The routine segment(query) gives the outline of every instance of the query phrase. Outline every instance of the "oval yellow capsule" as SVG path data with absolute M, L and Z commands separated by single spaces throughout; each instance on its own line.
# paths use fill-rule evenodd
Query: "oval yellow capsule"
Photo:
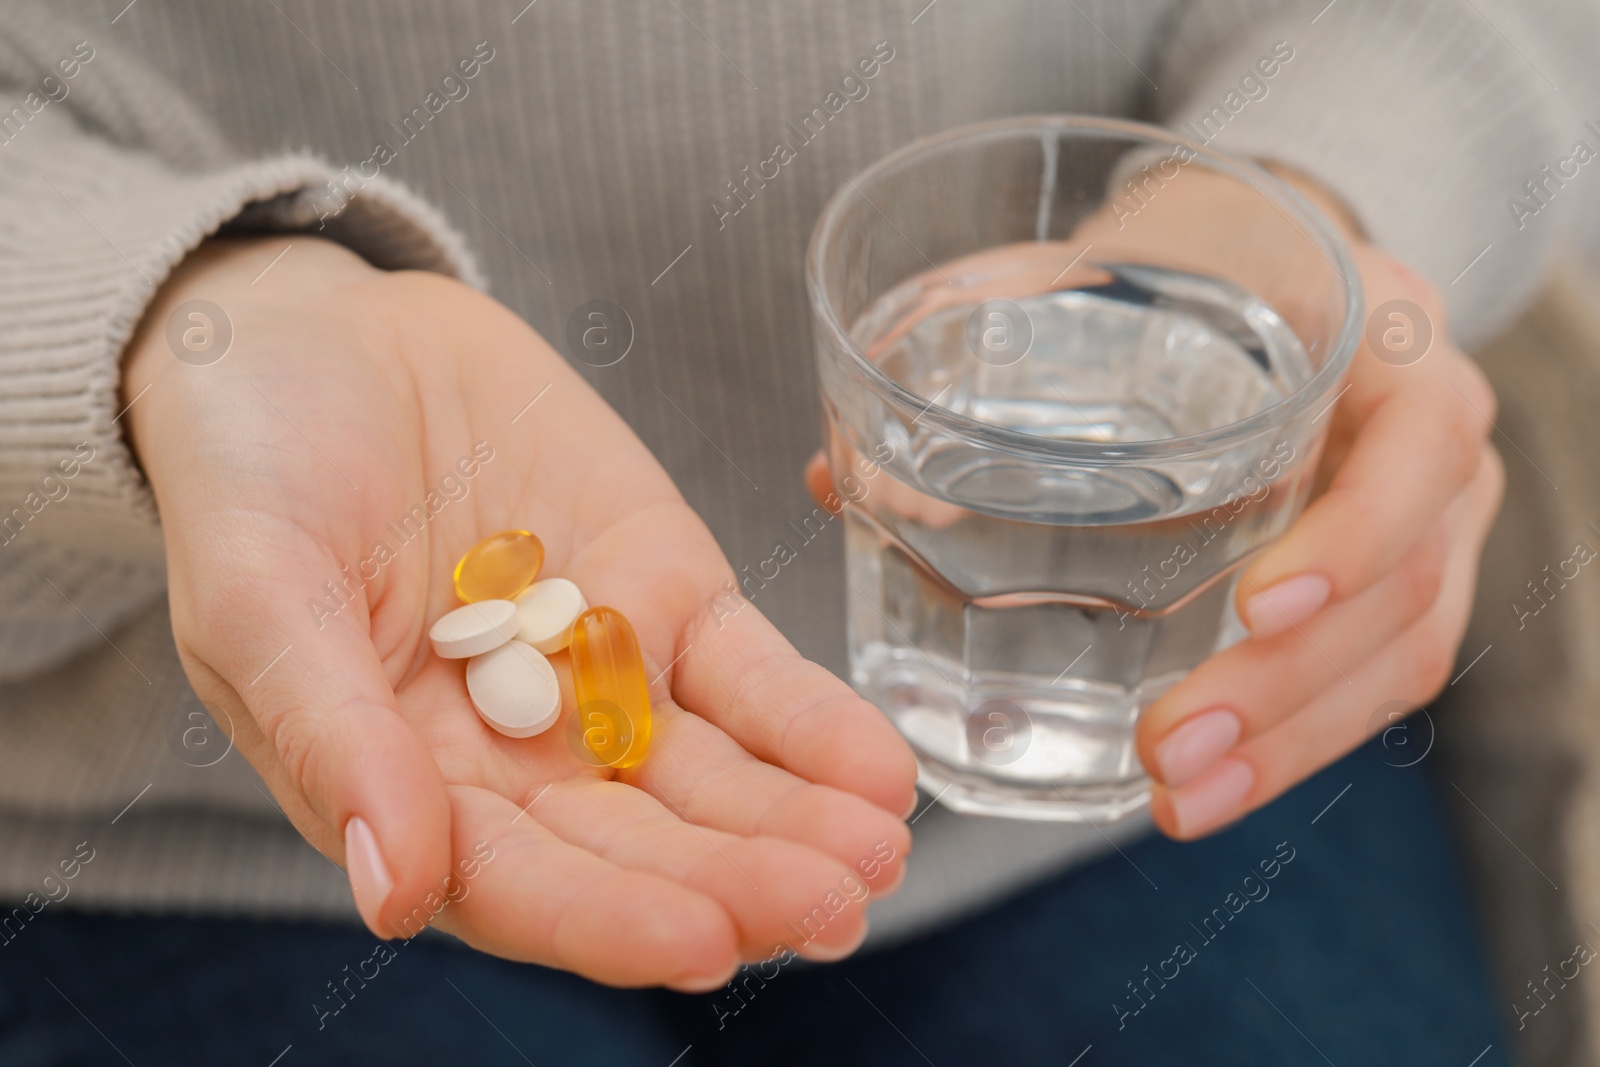
M 613 608 L 601 606 L 584 611 L 573 624 L 569 648 L 577 708 L 569 728 L 574 736 L 574 748 L 582 758 L 594 765 L 628 768 L 642 761 L 650 740 L 651 708 L 648 682 L 634 629 L 625 617 Z
M 523 530 L 510 530 L 495 534 L 481 541 L 462 556 L 453 570 L 453 585 L 462 602 L 473 603 L 484 600 L 514 600 L 536 580 L 544 562 L 545 552 L 541 540 L 530 532 Z

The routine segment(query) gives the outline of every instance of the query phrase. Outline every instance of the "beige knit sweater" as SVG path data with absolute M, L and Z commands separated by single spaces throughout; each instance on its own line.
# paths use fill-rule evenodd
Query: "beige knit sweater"
M 1572 210 L 1600 179 L 1571 160 L 1575 141 L 1600 148 L 1592 50 L 1599 37 L 1590 0 L 1306 0 L 844 0 L 631 2 L 627 0 L 282 0 L 270 4 L 192 0 L 21 0 L 0 19 L 0 806 L 0 898 L 20 901 L 87 843 L 94 857 L 48 894 L 53 905 L 352 915 L 343 875 L 296 836 L 237 752 L 204 767 L 181 738 L 195 706 L 175 656 L 166 615 L 160 522 L 119 433 L 118 356 L 162 279 L 191 248 L 222 227 L 331 234 L 382 266 L 439 269 L 484 285 L 560 347 L 573 309 L 596 297 L 622 304 L 638 330 L 634 353 L 613 368 L 579 367 L 653 449 L 718 536 L 735 567 L 769 556 L 792 518 L 811 511 L 797 473 L 819 441 L 800 264 L 810 226 L 826 196 L 850 173 L 913 137 L 982 117 L 1049 110 L 1111 113 L 1173 123 L 1236 152 L 1272 157 L 1319 176 L 1350 201 L 1372 234 L 1445 288 L 1458 334 L 1471 341 L 1506 321 L 1536 288 Z M 917 853 L 906 889 L 874 910 L 874 936 L 891 937 L 952 915 L 1108 846 L 1093 830 L 965 819 L 936 808 L 916 823 Z M 841 546 L 834 535 L 805 549 L 757 601 L 803 651 L 838 671 L 843 665 Z M 778 140 L 797 150 L 778 180 L 736 199 L 729 185 Z M 1253 72 L 1280 41 L 1293 55 L 1270 80 Z M 873 79 L 843 83 L 862 57 L 882 59 Z M 739 456 L 737 474 L 712 449 Z

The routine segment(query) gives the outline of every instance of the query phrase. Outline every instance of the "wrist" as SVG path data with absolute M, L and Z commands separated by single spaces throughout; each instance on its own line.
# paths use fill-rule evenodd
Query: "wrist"
M 1312 176 L 1296 168 L 1270 160 L 1259 160 L 1259 165 L 1292 187 L 1330 220 L 1350 244 L 1368 243 L 1370 238 L 1356 213 L 1344 199 Z
M 175 268 L 149 305 L 124 354 L 122 382 L 123 404 L 127 404 L 179 359 L 168 341 L 168 320 L 179 305 L 198 298 L 213 302 L 233 319 L 231 310 L 265 303 L 294 304 L 325 296 L 330 288 L 360 281 L 380 272 L 343 246 L 317 237 L 294 235 L 282 237 L 212 238 L 199 246 Z
M 210 238 L 199 246 L 174 269 L 147 308 L 122 357 L 120 389 L 127 443 L 148 475 L 145 433 L 155 404 L 148 397 L 135 407 L 133 402 L 155 386 L 169 373 L 200 368 L 227 355 L 207 351 L 208 345 L 238 342 L 237 331 L 255 329 L 286 314 L 306 311 L 336 290 L 383 273 L 341 245 L 316 237 L 297 234 L 271 237 Z M 202 299 L 214 307 L 190 311 L 175 319 L 184 304 Z

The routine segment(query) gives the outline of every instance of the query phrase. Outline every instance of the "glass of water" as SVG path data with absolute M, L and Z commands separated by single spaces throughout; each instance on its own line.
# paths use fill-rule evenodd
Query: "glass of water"
M 1329 413 L 1358 342 L 1361 298 L 1355 267 L 1338 235 L 1304 199 L 1263 170 L 1142 124 L 1087 117 L 1007 119 L 958 129 L 910 145 L 849 180 L 829 202 L 813 235 L 806 262 L 830 466 L 845 514 L 851 683 L 889 716 L 916 751 L 923 788 L 957 810 L 1032 819 L 1115 820 L 1143 807 L 1150 792 L 1132 741 L 1137 715 L 1191 668 L 1245 634 L 1232 606 L 1238 572 L 1257 550 L 1284 532 L 1309 497 Z M 1173 225 L 1188 202 L 1243 204 L 1249 225 Z

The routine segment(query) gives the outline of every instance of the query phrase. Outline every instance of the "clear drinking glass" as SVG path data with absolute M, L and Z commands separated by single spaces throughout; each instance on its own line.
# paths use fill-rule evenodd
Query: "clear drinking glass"
M 1142 124 L 1087 117 L 1034 117 L 967 126 L 909 145 L 848 181 L 826 205 L 806 260 L 830 467 L 846 520 L 848 635 L 852 684 L 890 717 L 917 753 L 923 787 L 954 809 L 1038 820 L 1112 820 L 1136 811 L 1149 797 L 1131 734 L 1140 711 L 1211 653 L 1244 635 L 1231 600 L 1241 565 L 1289 526 L 1307 499 L 1336 389 L 1357 345 L 1361 298 L 1355 267 L 1338 235 L 1302 197 L 1263 170 Z

